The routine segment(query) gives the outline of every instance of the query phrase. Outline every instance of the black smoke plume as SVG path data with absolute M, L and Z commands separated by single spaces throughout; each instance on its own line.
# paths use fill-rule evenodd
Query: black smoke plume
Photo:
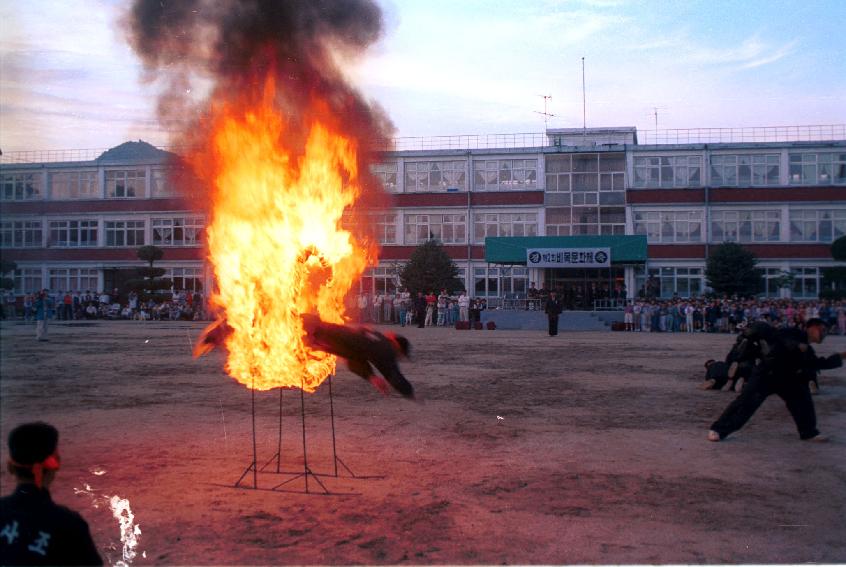
M 369 102 L 347 81 L 339 67 L 339 62 L 362 54 L 382 36 L 383 22 L 381 9 L 372 0 L 135 0 L 124 22 L 130 44 L 143 61 L 148 79 L 164 82 L 165 90 L 159 101 L 160 120 L 167 124 L 182 123 L 180 143 L 190 137 L 208 104 L 252 91 L 260 92 L 263 81 L 269 76 L 275 78 L 280 109 L 292 123 L 288 134 L 301 133 L 310 117 L 312 100 L 320 98 L 337 119 L 342 133 L 353 136 L 374 147 L 393 133 L 393 128 L 385 113 L 373 103 Z M 209 96 L 198 102 L 195 94 L 198 88 Z

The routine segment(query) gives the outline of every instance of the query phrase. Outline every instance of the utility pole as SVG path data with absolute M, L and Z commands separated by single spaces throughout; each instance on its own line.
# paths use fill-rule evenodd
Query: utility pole
M 581 59 L 582 65 L 582 76 L 583 98 L 583 136 L 586 136 L 586 99 L 585 76 L 585 59 L 584 55 Z

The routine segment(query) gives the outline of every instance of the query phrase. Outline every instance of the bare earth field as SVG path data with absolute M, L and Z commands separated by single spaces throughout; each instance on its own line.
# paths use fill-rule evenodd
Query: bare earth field
M 0 394 L 4 462 L 8 430 L 22 421 L 44 419 L 60 428 L 63 468 L 52 490 L 55 500 L 80 511 L 90 524 L 95 541 L 109 565 L 121 558 L 120 532 L 104 498 L 115 495 L 128 499 L 141 533 L 133 564 L 394 564 L 838 563 L 846 560 L 846 370 L 824 372 L 821 394 L 815 397 L 820 431 L 833 437 L 829 444 L 801 443 L 782 400 L 770 397 L 747 427 L 721 444 L 705 441 L 706 430 L 735 394 L 698 390 L 704 359 L 723 357 L 733 340 L 732 336 L 699 334 L 571 333 L 552 338 L 544 333 L 405 328 L 415 356 L 402 367 L 422 402 L 384 396 L 342 368 L 332 384 L 338 457 L 360 478 L 318 476 L 332 494 L 324 495 L 313 477 L 306 495 L 303 478 L 262 472 L 257 490 L 231 488 L 252 460 L 250 392 L 224 374 L 222 353 L 193 361 L 189 350 L 201 323 L 107 322 L 51 325 L 49 343 L 36 343 L 33 324 L 5 321 L 2 326 L 2 376 Z M 304 397 L 309 466 L 317 473 L 334 473 L 328 386 Z M 302 471 L 301 393 L 287 390 L 282 393 L 282 471 Z M 276 453 L 280 396 L 278 391 L 256 393 L 259 464 L 265 464 Z M 819 355 L 846 350 L 846 338 L 830 337 L 817 350 Z M 11 477 L 2 471 L 2 493 L 12 490 Z M 282 491 L 268 490 L 289 478 Z

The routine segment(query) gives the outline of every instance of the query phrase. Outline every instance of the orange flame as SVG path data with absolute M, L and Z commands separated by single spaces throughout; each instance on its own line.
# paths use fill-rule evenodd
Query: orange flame
M 207 234 L 208 247 L 218 289 L 210 300 L 221 309 L 232 332 L 226 339 L 228 374 L 247 387 L 264 390 L 280 387 L 296 387 L 312 393 L 335 368 L 335 356 L 304 346 L 301 313 L 316 313 L 326 321 L 342 323 L 344 315 L 344 297 L 375 254 L 371 243 L 342 227 L 342 217 L 361 197 L 361 173 L 358 168 L 356 140 L 332 131 L 331 118 L 314 118 L 308 126 L 303 145 L 297 149 L 290 140 L 298 137 L 285 129 L 289 128 L 275 102 L 274 82 L 268 79 L 260 101 L 250 108 L 227 102 L 212 109 L 210 150 L 191 157 L 198 171 L 213 161 L 212 208 Z

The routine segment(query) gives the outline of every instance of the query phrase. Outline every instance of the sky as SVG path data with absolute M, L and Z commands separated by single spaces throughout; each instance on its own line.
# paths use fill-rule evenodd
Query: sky
M 386 109 L 400 137 L 543 132 L 545 128 L 569 128 L 583 126 L 582 61 L 584 57 L 586 123 L 588 127 L 635 126 L 640 130 L 657 128 L 664 129 L 830 124 L 846 124 L 846 0 L 757 1 L 525 0 L 379 0 L 386 22 L 383 38 L 346 72 L 363 94 Z M 138 138 L 160 146 L 169 146 L 168 133 L 158 125 L 155 113 L 156 85 L 143 82 L 141 64 L 127 43 L 118 22 L 130 3 L 100 0 L 35 0 L 0 3 L 0 150 L 105 149 Z

